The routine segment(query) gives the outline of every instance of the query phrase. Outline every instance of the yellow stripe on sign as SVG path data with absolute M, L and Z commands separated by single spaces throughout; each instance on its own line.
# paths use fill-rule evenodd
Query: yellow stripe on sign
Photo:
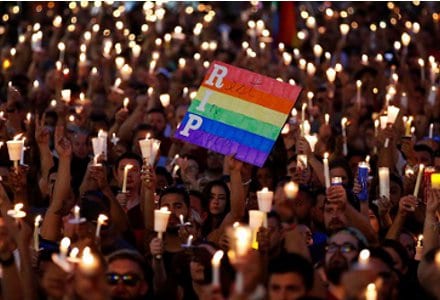
M 207 103 L 218 106 L 223 109 L 233 111 L 259 120 L 263 122 L 268 123 L 280 127 L 284 125 L 286 119 L 286 115 L 278 111 L 267 108 L 242 99 L 230 96 L 226 94 L 214 91 L 205 87 L 201 86 L 198 91 L 196 98 L 203 102 L 205 99 L 205 95 L 207 91 L 211 94 L 207 100 Z

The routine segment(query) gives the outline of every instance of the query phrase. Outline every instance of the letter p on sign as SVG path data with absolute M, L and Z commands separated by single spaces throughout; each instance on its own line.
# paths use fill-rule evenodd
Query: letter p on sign
M 192 130 L 196 130 L 200 128 L 203 122 L 203 119 L 199 116 L 193 114 L 189 114 L 188 116 L 188 120 L 185 125 L 183 129 L 180 132 L 180 134 L 186 137 L 189 137 L 189 131 Z

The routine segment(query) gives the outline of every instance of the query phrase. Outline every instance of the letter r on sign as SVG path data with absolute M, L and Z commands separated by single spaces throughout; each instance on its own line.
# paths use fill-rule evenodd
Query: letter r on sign
M 195 130 L 200 128 L 203 122 L 203 119 L 199 116 L 193 114 L 189 114 L 189 118 L 184 127 L 183 130 L 180 131 L 180 134 L 184 136 L 189 137 L 189 131 L 191 130 Z
M 214 64 L 213 68 L 214 68 L 205 84 L 212 85 L 210 86 L 215 85 L 215 87 L 220 88 L 223 86 L 222 80 L 228 73 L 228 71 L 226 67 L 216 64 Z M 214 85 L 214 79 L 216 80 Z

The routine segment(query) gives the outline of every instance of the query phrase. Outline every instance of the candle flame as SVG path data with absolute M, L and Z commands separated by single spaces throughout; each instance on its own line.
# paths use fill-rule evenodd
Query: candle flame
M 24 133 L 20 133 L 16 135 L 12 138 L 14 139 L 12 140 L 17 141 L 19 140 L 23 137 Z
M 216 251 L 211 261 L 214 266 L 218 266 L 219 265 L 222 258 L 224 254 L 223 250 L 219 250 L 217 251 Z
M 104 225 L 108 219 L 108 217 L 107 216 L 103 214 L 99 214 L 97 222 L 100 224 Z

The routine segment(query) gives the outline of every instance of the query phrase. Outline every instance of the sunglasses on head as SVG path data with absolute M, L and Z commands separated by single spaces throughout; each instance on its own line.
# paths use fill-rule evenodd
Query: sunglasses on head
M 123 274 L 111 273 L 107 273 L 106 276 L 107 283 L 110 285 L 117 285 L 121 280 L 124 285 L 130 286 L 134 286 L 139 282 L 141 278 L 138 275 L 134 274 Z

